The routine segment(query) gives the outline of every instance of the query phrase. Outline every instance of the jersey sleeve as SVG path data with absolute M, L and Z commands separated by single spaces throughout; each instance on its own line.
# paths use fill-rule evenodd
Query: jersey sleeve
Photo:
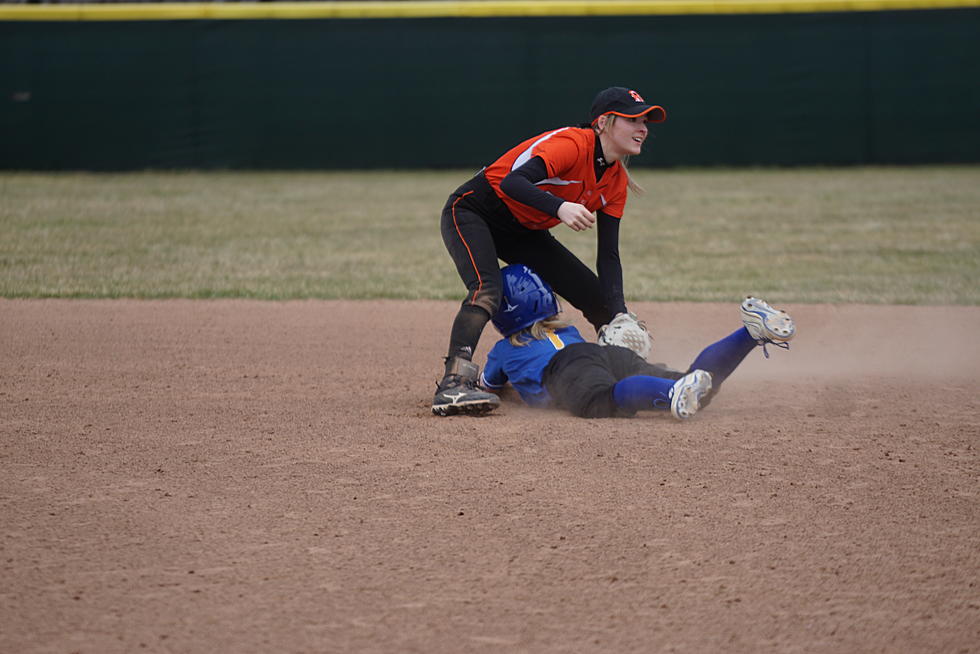
M 547 177 L 546 167 L 541 157 L 535 156 L 527 162 L 511 171 L 500 184 L 500 189 L 513 199 L 551 216 L 557 216 L 559 208 L 565 201 L 541 189 L 535 185 Z
M 560 177 L 562 173 L 572 170 L 583 160 L 591 162 L 591 154 L 583 151 L 584 142 L 580 138 L 576 138 L 573 133 L 562 132 L 555 135 L 535 145 L 531 152 L 532 156 L 540 157 L 546 166 L 548 177 Z
M 493 389 L 499 389 L 504 387 L 508 383 L 508 378 L 503 369 L 504 357 L 504 350 L 509 344 L 506 339 L 501 339 L 489 352 L 486 364 L 482 373 L 480 381 L 483 387 Z
M 604 209 L 598 212 L 598 227 L 596 267 L 604 299 L 607 306 L 613 314 L 626 312 L 623 288 L 623 276 L 619 250 L 619 228 L 620 220 L 606 214 Z

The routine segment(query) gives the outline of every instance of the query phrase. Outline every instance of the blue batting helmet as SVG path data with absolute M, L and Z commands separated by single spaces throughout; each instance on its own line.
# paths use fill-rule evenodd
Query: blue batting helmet
M 493 324 L 502 335 L 506 337 L 516 333 L 541 320 L 549 318 L 560 312 L 558 301 L 550 286 L 531 269 L 523 264 L 512 264 L 501 269 L 503 291 L 501 305 L 492 319 Z

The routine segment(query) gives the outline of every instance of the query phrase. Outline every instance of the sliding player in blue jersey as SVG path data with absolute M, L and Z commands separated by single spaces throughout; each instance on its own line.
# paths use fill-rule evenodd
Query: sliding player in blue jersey
M 795 325 L 789 315 L 756 298 L 745 298 L 740 307 L 743 326 L 725 338 L 704 349 L 684 373 L 651 363 L 624 347 L 586 342 L 576 328 L 558 319 L 561 308 L 549 285 L 527 266 L 517 264 L 502 268 L 503 300 L 492 321 L 503 337 L 490 351 L 480 384 L 487 389 L 501 389 L 509 382 L 530 406 L 562 408 L 579 417 L 629 417 L 642 410 L 668 410 L 678 419 L 690 419 L 707 403 L 723 382 L 754 348 L 771 343 L 785 348 L 795 334 Z

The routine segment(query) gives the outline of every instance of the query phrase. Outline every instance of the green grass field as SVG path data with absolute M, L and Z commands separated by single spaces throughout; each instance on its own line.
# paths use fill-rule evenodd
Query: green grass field
M 439 236 L 439 213 L 448 194 L 470 174 L 468 170 L 447 172 L 268 173 L 214 172 L 83 174 L 0 173 L 0 297 L 265 298 L 460 298 L 463 290 Z M 648 192 L 631 199 L 621 232 L 627 297 L 631 300 L 731 301 L 751 292 L 775 301 L 980 305 L 980 166 L 943 167 L 726 170 L 636 170 L 635 176 Z M 595 233 L 578 234 L 560 225 L 553 232 L 588 263 L 594 263 Z

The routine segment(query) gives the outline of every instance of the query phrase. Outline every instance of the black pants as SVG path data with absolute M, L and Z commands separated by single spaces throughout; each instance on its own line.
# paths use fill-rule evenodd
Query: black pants
M 557 352 L 543 371 L 542 382 L 557 407 L 568 410 L 575 416 L 591 418 L 628 417 L 636 413 L 617 407 L 613 395 L 614 386 L 622 379 L 637 375 L 645 375 L 669 379 L 680 379 L 683 373 L 649 363 L 627 348 L 615 346 L 600 346 L 594 343 L 574 343 Z
M 555 293 L 579 310 L 596 329 L 610 321 L 614 316 L 604 303 L 598 276 L 546 230 L 531 230 L 521 225 L 498 197 L 481 172 L 458 189 L 450 196 L 442 212 L 441 229 L 443 240 L 468 291 L 464 304 L 478 306 L 493 317 L 501 301 L 502 287 L 498 258 L 508 263 L 517 263 L 529 266 L 550 284 Z M 475 350 L 476 342 L 469 344 Z

